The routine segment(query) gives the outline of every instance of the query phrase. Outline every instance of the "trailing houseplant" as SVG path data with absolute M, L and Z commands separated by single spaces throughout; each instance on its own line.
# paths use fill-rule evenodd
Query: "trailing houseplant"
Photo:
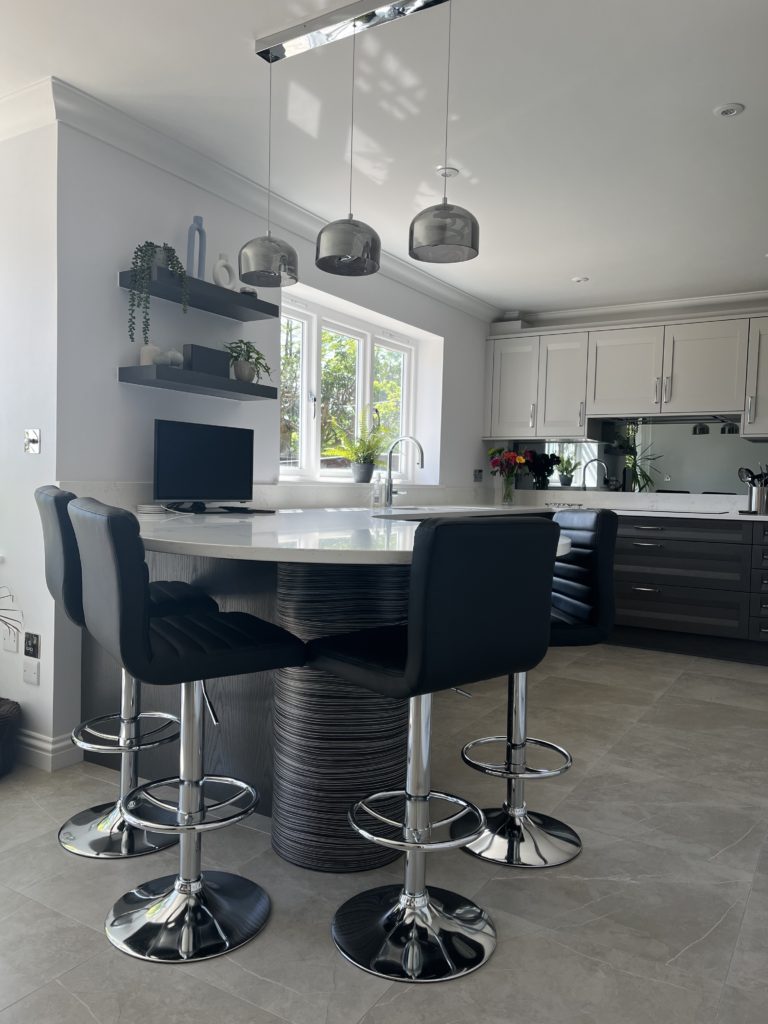
M 137 313 L 141 313 L 141 328 L 144 345 L 150 344 L 150 286 L 153 268 L 164 265 L 177 279 L 181 285 L 182 293 L 182 309 L 186 314 L 188 307 L 188 282 L 186 272 L 174 248 L 166 242 L 161 244 L 150 241 L 146 241 L 136 246 L 132 257 L 129 296 L 129 309 L 128 330 L 130 341 L 135 342 Z
M 373 423 L 369 426 L 369 418 L 365 409 L 360 418 L 360 425 L 356 435 L 348 433 L 335 419 L 332 424 L 338 443 L 333 447 L 323 451 L 324 456 L 338 457 L 348 459 L 355 482 L 370 482 L 376 461 L 383 451 L 389 439 L 389 431 L 381 425 L 378 411 L 374 410 Z
M 239 338 L 238 341 L 223 345 L 230 356 L 230 361 L 237 379 L 246 382 L 253 382 L 260 383 L 263 373 L 271 380 L 271 370 L 262 352 L 251 342 Z
M 502 504 L 512 504 L 515 485 L 515 480 L 517 476 L 527 472 L 527 466 L 525 456 L 515 451 L 501 448 L 494 448 L 487 450 L 490 462 L 490 472 L 492 476 L 500 476 L 502 485 Z

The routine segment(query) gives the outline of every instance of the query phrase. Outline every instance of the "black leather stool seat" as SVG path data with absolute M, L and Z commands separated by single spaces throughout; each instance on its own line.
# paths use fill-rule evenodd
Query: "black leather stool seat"
M 408 627 L 395 625 L 367 629 L 345 634 L 334 635 L 309 642 L 315 667 L 337 674 L 342 666 L 345 679 L 372 691 L 395 698 L 408 698 L 411 694 L 405 678 L 405 673 L 408 651 Z
M 141 675 L 142 681 L 163 685 L 180 683 L 194 680 L 259 672 L 277 667 L 302 665 L 305 660 L 304 643 L 280 627 L 245 613 L 216 613 L 210 614 L 175 615 L 151 620 L 149 630 L 150 655 Z
M 217 602 L 198 586 L 178 581 L 156 581 L 149 584 L 149 614 L 153 617 L 161 617 L 171 615 L 184 615 L 195 612 L 218 612 Z
M 580 509 L 557 511 L 553 520 L 560 526 L 562 534 L 571 540 L 571 551 L 564 557 L 556 560 L 553 581 L 551 646 L 581 646 L 598 644 L 606 639 L 612 630 L 615 614 L 613 573 L 618 517 L 614 512 L 604 509 L 599 510 Z

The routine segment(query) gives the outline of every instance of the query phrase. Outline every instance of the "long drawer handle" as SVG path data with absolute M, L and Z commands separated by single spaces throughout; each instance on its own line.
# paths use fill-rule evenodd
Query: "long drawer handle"
M 633 546 L 639 547 L 643 547 L 662 548 L 664 544 L 655 542 L 633 541 Z
M 759 633 L 768 633 L 768 627 L 760 627 L 759 631 L 761 632 Z
M 652 525 L 635 525 L 634 529 L 638 530 L 653 531 L 663 531 L 664 529 L 663 527 Z
M 652 593 L 659 593 L 661 592 L 660 588 L 639 586 L 633 586 L 632 590 L 637 592 Z

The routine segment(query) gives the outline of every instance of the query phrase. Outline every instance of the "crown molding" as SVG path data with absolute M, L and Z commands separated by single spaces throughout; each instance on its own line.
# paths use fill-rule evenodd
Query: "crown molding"
M 267 193 L 263 186 L 206 155 L 139 121 L 122 111 L 55 77 L 51 77 L 0 99 L 0 141 L 54 122 L 66 125 L 123 151 L 266 220 Z M 451 306 L 488 323 L 501 313 L 497 307 L 443 282 L 410 263 L 388 253 L 382 253 L 380 274 L 428 297 Z M 312 212 L 273 193 L 272 198 L 272 223 L 314 244 L 318 232 L 325 222 Z
M 0 142 L 6 141 L 12 138 L 55 123 L 56 117 L 51 79 L 43 79 L 11 93 L 0 96 Z
M 527 329 L 550 329 L 566 327 L 599 327 L 609 324 L 617 326 L 639 322 L 648 323 L 701 318 L 706 316 L 723 317 L 738 315 L 751 315 L 768 311 L 768 290 L 723 294 L 629 304 L 538 312 L 525 312 L 520 314 Z M 503 332 L 504 322 L 497 322 L 492 325 L 492 333 L 497 336 Z

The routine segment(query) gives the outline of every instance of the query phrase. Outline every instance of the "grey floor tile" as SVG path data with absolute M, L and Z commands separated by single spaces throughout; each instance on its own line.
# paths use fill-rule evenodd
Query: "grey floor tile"
M 718 1007 L 716 1019 L 716 1024 L 764 1024 L 768 1018 L 768 983 L 759 989 L 753 988 L 746 990 L 729 984 L 725 986 Z
M 749 896 L 740 929 L 727 982 L 742 989 L 753 989 L 759 992 L 764 991 L 768 985 L 768 893 L 753 890 Z M 766 1004 L 766 1019 L 768 1019 L 768 1004 Z

